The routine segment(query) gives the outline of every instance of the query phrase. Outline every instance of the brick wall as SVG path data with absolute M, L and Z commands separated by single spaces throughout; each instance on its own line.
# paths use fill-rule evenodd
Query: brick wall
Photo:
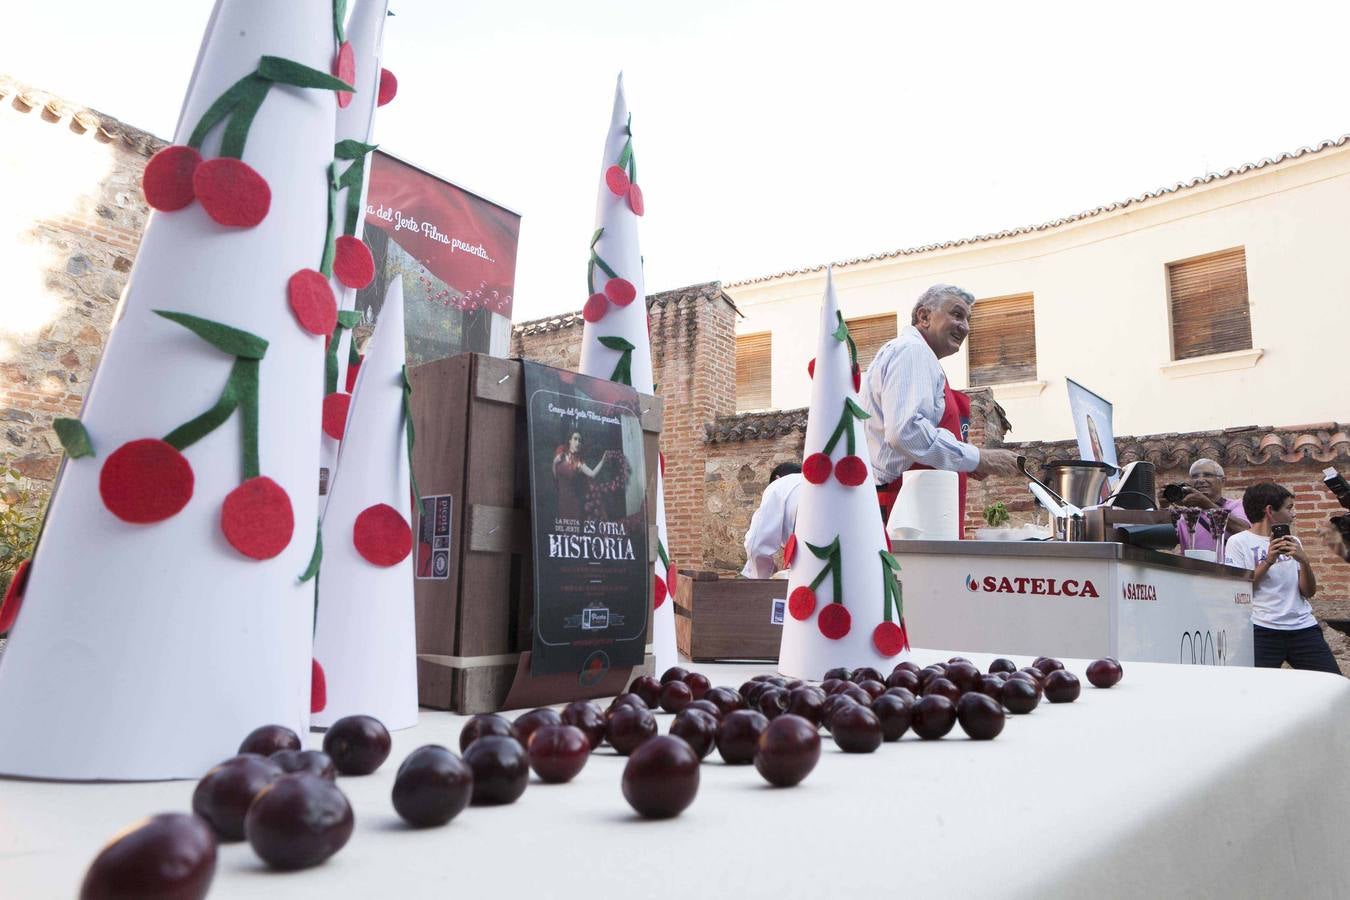
M 734 410 L 735 372 L 734 333 L 736 309 L 716 282 L 648 296 L 655 382 L 664 404 L 664 428 L 660 444 L 666 458 L 665 495 L 671 559 L 679 566 L 695 566 L 702 555 L 708 449 L 703 424 Z M 562 368 L 575 369 L 579 363 L 582 321 L 576 313 L 518 324 L 513 331 L 512 354 Z
M 0 209 L 0 267 L 6 274 L 5 316 L 0 321 L 0 457 L 34 480 L 37 490 L 48 491 L 60 462 L 60 446 L 50 426 L 54 417 L 77 416 L 106 339 L 117 303 L 136 253 L 147 212 L 138 183 L 146 161 L 164 142 L 89 110 L 72 106 L 0 76 L 0 169 L 10 174 Z

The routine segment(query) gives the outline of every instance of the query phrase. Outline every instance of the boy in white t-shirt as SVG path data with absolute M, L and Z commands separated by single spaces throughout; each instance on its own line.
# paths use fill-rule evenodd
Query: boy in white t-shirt
M 1252 485 L 1244 493 L 1241 503 L 1252 528 L 1228 538 L 1225 556 L 1227 564 L 1253 570 L 1252 616 L 1256 667 L 1278 668 L 1286 661 L 1294 668 L 1341 674 L 1340 670 L 1315 618 L 1309 600 L 1317 591 L 1315 575 L 1299 540 L 1291 535 L 1271 538 L 1272 527 L 1291 524 L 1294 517 L 1292 492 L 1281 486 L 1265 482 Z

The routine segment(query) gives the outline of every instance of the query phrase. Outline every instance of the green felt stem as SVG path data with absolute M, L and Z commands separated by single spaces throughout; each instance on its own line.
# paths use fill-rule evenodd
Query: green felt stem
M 257 71 L 258 75 L 270 81 L 302 88 L 308 88 L 356 93 L 355 87 L 327 73 L 281 57 L 262 56 Z
M 588 261 L 587 279 L 588 291 L 588 297 L 596 293 L 594 282 L 595 263 L 593 258 Z
M 611 279 L 619 277 L 615 271 L 592 249 L 592 261 Z
M 244 481 L 257 477 L 261 474 L 259 460 L 259 375 L 260 363 L 256 360 L 240 360 L 237 366 L 239 378 L 238 388 L 241 417 L 241 459 L 242 477 Z
M 658 537 L 658 556 L 665 567 L 668 568 L 670 564 L 670 560 L 666 549 L 663 542 Z
M 840 311 L 836 310 L 836 314 L 838 323 L 837 329 L 831 334 L 838 340 L 847 342 L 849 349 L 851 362 L 855 367 L 857 364 L 857 347 L 845 322 Z
M 331 278 L 335 253 L 336 198 L 338 188 L 335 179 L 335 165 L 330 163 L 328 169 L 328 185 L 327 222 L 324 246 L 319 271 L 326 277 Z
M 804 542 L 810 551 L 819 559 L 827 560 L 826 564 L 810 584 L 810 588 L 813 592 L 821 585 L 827 576 L 834 575 L 834 595 L 832 602 L 841 602 L 842 594 L 842 556 L 839 538 L 835 537 L 831 544 L 823 547 Z
M 354 335 L 353 339 L 349 341 L 348 366 L 359 366 L 361 362 L 360 354 L 357 351 L 355 344 Z
M 340 186 L 346 189 L 346 212 L 343 234 L 354 236 L 362 214 L 361 201 L 361 189 L 364 178 L 365 159 L 363 155 L 353 162 L 343 174 L 340 180 Z
M 237 357 L 224 388 L 217 401 L 210 409 L 172 431 L 163 440 L 181 452 L 223 424 L 232 415 L 239 404 L 239 392 L 240 370 L 245 360 Z
M 53 427 L 66 454 L 70 458 L 75 459 L 95 455 L 91 439 L 86 429 L 78 419 L 61 417 L 53 420 Z
M 333 12 L 333 30 L 335 42 L 340 45 L 345 42 L 345 27 L 344 22 L 346 14 L 347 0 L 333 0 L 332 10 Z
M 251 333 L 193 315 L 163 310 L 153 310 L 156 314 L 187 328 L 223 352 L 233 356 L 251 359 L 262 359 L 268 347 L 267 341 Z
M 632 351 L 624 351 L 610 376 L 612 382 L 620 383 L 632 387 Z
M 222 94 L 205 112 L 188 139 L 188 145 L 199 152 L 207 134 L 233 110 L 249 87 L 254 75 L 250 73 L 239 80 Z
M 616 165 L 622 169 L 626 169 L 631 158 L 632 154 L 632 140 L 630 136 L 626 141 L 617 160 Z
M 237 106 L 231 114 L 223 135 L 220 150 L 220 156 L 241 159 L 244 151 L 249 131 L 259 109 L 266 98 L 271 86 L 270 82 L 255 75 L 250 78 Z
M 631 183 L 637 183 L 636 166 L 636 157 L 635 153 L 630 154 L 628 169 L 628 175 Z
M 415 437 L 413 419 L 411 411 L 411 401 L 412 389 L 405 364 L 401 369 L 402 387 L 402 406 L 404 418 L 407 454 L 409 467 L 410 485 L 414 500 L 414 505 L 420 517 L 423 511 L 420 491 L 417 484 L 413 464 L 413 453 L 415 442 Z
M 316 577 L 319 573 L 323 556 L 321 526 L 321 519 L 316 525 L 316 538 L 311 557 L 306 568 L 299 577 L 299 582 L 304 583 Z

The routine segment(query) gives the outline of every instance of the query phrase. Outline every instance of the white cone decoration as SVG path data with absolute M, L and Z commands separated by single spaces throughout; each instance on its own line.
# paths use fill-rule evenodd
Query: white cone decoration
M 352 342 L 352 329 L 360 320 L 354 312 L 357 292 L 374 276 L 373 266 L 366 267 L 369 252 L 362 239 L 366 198 L 370 175 L 370 151 L 375 109 L 388 99 L 380 92 L 382 39 L 389 0 L 356 0 L 339 52 L 339 68 L 346 64 L 349 53 L 355 73 L 353 83 L 359 90 L 343 105 L 347 95 L 339 95 L 336 136 L 339 158 L 335 161 L 336 173 L 343 182 L 333 201 L 340 223 L 340 258 L 331 282 L 339 311 L 339 322 L 327 351 L 325 374 L 325 402 L 332 411 L 321 436 L 320 465 L 332 477 L 339 450 L 342 417 L 335 409 L 348 410 L 356 371 L 348 372 L 349 363 L 357 359 Z M 357 216 L 349 217 L 349 200 L 355 193 Z M 331 495 L 326 493 L 320 499 L 320 513 Z
M 323 522 L 323 556 L 319 577 L 319 594 L 313 656 L 324 674 L 326 702 L 312 713 L 313 724 L 325 727 L 345 715 L 364 714 L 378 718 L 392 731 L 417 724 L 417 700 L 410 487 L 403 376 L 405 366 L 402 281 L 394 279 L 388 288 L 382 313 L 359 377 Z
M 620 74 L 603 158 L 596 215 L 597 228 L 592 237 L 588 284 L 589 297 L 583 309 L 584 325 L 580 369 L 583 374 L 629 383 L 640 393 L 654 394 L 648 315 L 638 235 L 638 220 L 644 211 L 642 192 L 637 182 L 629 115 Z M 654 566 L 654 595 L 653 640 L 656 671 L 660 673 L 679 663 L 675 639 L 673 591 L 675 569 L 669 558 L 663 494 L 663 475 L 657 471 L 657 556 Z
M 126 780 L 195 777 L 234 752 L 250 729 L 273 722 L 303 733 L 308 725 L 313 587 L 297 581 L 314 549 L 320 394 L 313 375 L 322 362 L 323 338 L 303 327 L 303 317 L 321 306 L 303 273 L 318 264 L 327 222 L 327 185 L 335 113 L 330 0 L 218 0 L 173 145 L 147 164 L 142 188 L 153 208 L 121 309 L 80 419 L 57 421 L 67 456 L 0 670 L 0 774 L 45 778 Z
M 830 271 L 821 312 L 818 352 L 812 367 L 813 383 L 803 462 L 804 483 L 800 491 L 795 530 L 783 552 L 789 568 L 788 614 L 784 620 L 779 665 L 779 672 L 789 677 L 819 679 L 830 667 L 894 666 L 909 644 L 903 625 L 896 561 L 889 553 L 867 454 L 862 422 L 867 416 L 858 403 L 856 352 L 838 307 Z

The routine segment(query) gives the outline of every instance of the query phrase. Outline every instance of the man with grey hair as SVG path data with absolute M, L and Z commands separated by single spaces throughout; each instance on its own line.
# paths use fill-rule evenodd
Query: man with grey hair
M 869 367 L 861 388 L 862 406 L 870 416 L 864 426 L 883 513 L 887 517 L 905 471 L 916 468 L 952 470 L 961 474 L 960 505 L 964 513 L 966 475 L 981 479 L 989 475 L 1011 475 L 1016 473 L 1016 454 L 1009 450 L 977 448 L 965 441 L 969 418 L 969 397 L 950 388 L 939 360 L 957 353 L 969 332 L 973 295 L 950 284 L 936 284 L 926 290 L 914 304 L 910 323 L 896 338 L 883 345 Z
M 1225 531 L 1231 535 L 1250 529 L 1250 522 L 1246 519 L 1241 500 L 1223 498 L 1222 491 L 1225 481 L 1224 469 L 1217 461 L 1202 457 L 1192 464 L 1189 471 L 1191 490 L 1183 498 L 1180 505 L 1209 511 L 1218 508 L 1227 509 L 1230 513 Z M 1215 550 L 1217 545 L 1216 536 L 1211 530 L 1209 522 L 1202 516 L 1193 532 L 1183 516 L 1176 524 L 1180 551 L 1193 550 Z

